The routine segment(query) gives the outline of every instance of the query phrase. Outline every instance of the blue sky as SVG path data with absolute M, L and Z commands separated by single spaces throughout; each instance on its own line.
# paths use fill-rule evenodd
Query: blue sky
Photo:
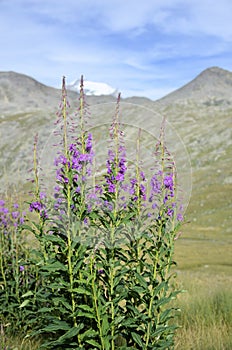
M 11 70 L 29 75 L 41 82 L 51 86 L 60 87 L 61 77 L 65 74 L 68 83 L 79 78 L 82 73 L 85 79 L 93 81 L 105 82 L 122 92 L 122 97 L 134 95 L 144 96 L 154 99 L 159 98 L 187 83 L 203 70 L 212 66 L 218 66 L 225 69 L 232 70 L 232 0 L 215 1 L 211 0 L 145 0 L 141 1 L 129 0 L 0 0 L 0 71 L 7 71 Z

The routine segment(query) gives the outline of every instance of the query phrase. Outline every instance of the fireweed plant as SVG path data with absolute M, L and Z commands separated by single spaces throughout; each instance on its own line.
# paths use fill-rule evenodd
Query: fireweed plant
M 57 123 L 61 140 L 55 161 L 56 173 L 56 183 L 52 200 L 42 188 L 38 173 L 37 139 L 34 144 L 34 167 L 35 199 L 30 202 L 30 211 L 36 213 L 38 219 L 22 223 L 21 229 L 32 232 L 37 240 L 39 248 L 31 252 L 31 264 L 34 268 L 33 280 L 35 284 L 28 284 L 28 289 L 20 306 L 28 316 L 30 327 L 27 337 L 41 336 L 42 342 L 40 349 L 99 349 L 104 350 L 125 349 L 173 349 L 173 337 L 177 327 L 172 320 L 177 310 L 169 305 L 179 292 L 174 288 L 173 277 L 170 271 L 173 261 L 174 244 L 180 224 L 183 219 L 179 202 L 177 198 L 177 176 L 174 161 L 164 142 L 164 124 L 162 125 L 160 137 L 153 151 L 154 165 L 151 177 L 147 176 L 140 159 L 140 130 L 136 141 L 134 161 L 128 165 L 123 129 L 120 119 L 120 93 L 117 100 L 115 112 L 109 132 L 109 144 L 104 175 L 98 178 L 94 176 L 95 163 L 94 138 L 88 127 L 88 110 L 85 98 L 82 77 L 80 86 L 79 107 L 76 116 L 78 120 L 74 128 L 68 112 L 69 106 L 64 78 L 62 88 L 62 99 Z M 6 283 L 6 273 L 1 259 L 2 284 Z M 17 257 L 17 272 L 16 281 L 23 269 Z M 7 239 L 3 228 L 1 239 Z M 74 130 L 77 136 L 73 138 Z
M 21 205 L 7 197 L 6 200 L 0 200 L 0 326 L 1 330 L 0 345 L 4 349 L 4 338 L 6 334 L 10 335 L 15 334 L 19 329 L 23 334 L 30 328 L 27 317 L 31 312 L 35 313 L 35 298 L 32 304 L 27 308 L 24 307 L 28 304 L 27 296 L 33 296 L 36 289 L 37 280 L 36 269 L 30 262 L 29 251 L 27 247 L 27 238 L 23 232 L 23 225 L 26 219 L 26 213 L 20 209 Z

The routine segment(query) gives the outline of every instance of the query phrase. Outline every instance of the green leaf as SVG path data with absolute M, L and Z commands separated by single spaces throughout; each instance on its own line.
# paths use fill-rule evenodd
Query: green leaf
M 166 309 L 165 312 L 164 310 L 160 316 L 159 322 L 161 323 L 161 324 L 166 322 L 170 319 L 174 317 L 174 315 L 172 313 L 173 309 Z
M 148 289 L 138 286 L 133 286 L 131 289 L 131 291 L 134 291 L 140 295 L 148 291 L 146 290 Z
M 56 243 L 63 245 L 65 244 L 65 242 L 61 237 L 53 235 L 45 235 L 44 238 L 45 241 Z
M 92 312 L 93 312 L 93 308 L 88 305 L 84 304 L 80 305 L 78 305 L 78 309 L 81 309 L 85 311 Z
M 88 340 L 86 340 L 86 344 L 87 343 L 98 348 L 99 349 L 101 349 L 101 345 L 99 343 L 92 339 Z
M 91 313 L 79 311 L 75 314 L 79 317 L 84 317 L 92 319 L 95 318 L 95 317 L 96 316 Z
M 40 309 L 36 312 L 39 313 L 47 313 L 52 311 L 52 308 L 44 307 Z
M 63 271 L 67 271 L 67 266 L 58 261 L 57 261 L 53 263 L 48 265 L 42 266 L 41 269 L 46 270 L 50 272 L 61 271 L 59 270 Z
M 165 326 L 157 326 L 157 327 L 154 333 L 152 333 L 152 337 L 158 337 L 156 336 L 161 334 L 159 333 L 162 333 L 166 331 L 167 331 L 167 327 Z
M 23 308 L 24 307 L 30 303 L 30 300 L 26 299 L 28 300 L 24 300 L 22 304 L 19 306 L 19 308 Z
M 110 327 L 109 324 L 107 315 L 106 314 L 103 316 L 102 325 L 102 329 L 103 337 L 105 334 L 106 336 L 108 332 Z
M 57 320 L 54 324 L 51 324 L 42 329 L 42 331 L 47 332 L 52 332 L 60 330 L 64 330 L 67 331 L 71 328 L 70 327 L 67 322 L 63 321 L 61 321 Z
M 68 310 L 72 312 L 72 307 L 65 299 L 61 297 L 56 297 L 58 298 L 53 298 L 53 301 L 55 305 L 58 305 L 60 303 Z
M 138 281 L 141 286 L 147 289 L 147 282 L 146 281 L 139 273 L 135 272 L 135 277 L 136 277 Z
M 137 321 L 133 318 L 127 317 L 123 320 L 123 327 L 133 328 L 137 328 L 139 326 L 134 322 Z
M 79 326 L 73 327 L 66 332 L 65 334 L 58 338 L 57 343 L 62 342 L 67 339 L 69 339 L 75 337 L 78 333 L 79 335 L 80 329 L 81 331 L 84 327 L 84 324 L 83 323 L 79 324 L 77 325 Z
M 133 339 L 136 343 L 137 344 L 142 348 L 143 348 L 143 343 L 141 338 L 140 335 L 134 332 L 131 333 Z
M 49 288 L 52 289 L 57 289 L 62 290 L 63 289 L 67 289 L 67 286 L 66 286 L 61 283 L 51 283 L 50 285 L 49 283 Z
M 28 292 L 22 295 L 21 297 L 24 298 L 24 297 L 33 296 L 33 295 L 32 291 L 28 291 Z
M 80 335 L 80 340 L 83 340 L 81 341 L 88 339 L 88 338 L 92 338 L 96 336 L 97 336 L 98 332 L 92 329 L 88 329 L 88 330 L 84 332 L 84 333 Z
M 124 320 L 125 316 L 119 316 L 114 319 L 114 324 L 115 326 L 121 324 L 122 321 Z
M 83 294 L 89 296 L 91 295 L 91 292 L 90 292 L 84 288 L 82 287 L 77 287 L 79 288 L 75 288 L 69 291 L 80 294 Z

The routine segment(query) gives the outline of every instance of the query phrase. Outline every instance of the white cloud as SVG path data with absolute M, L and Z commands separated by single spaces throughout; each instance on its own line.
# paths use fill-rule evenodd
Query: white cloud
M 69 22 L 88 27 L 89 23 L 93 26 L 98 26 L 115 33 L 116 32 L 139 31 L 143 32 L 147 26 L 152 25 L 158 29 L 167 33 L 179 33 L 189 35 L 199 32 L 206 35 L 215 35 L 224 38 L 231 38 L 232 30 L 231 14 L 232 12 L 232 2 L 229 0 L 223 0 L 214 3 L 210 0 L 155 0 L 148 0 L 141 2 L 134 2 L 134 0 L 97 0 L 77 0 L 71 0 L 67 1 L 59 0 L 20 0 L 15 2 L 27 8 L 24 12 L 42 16 L 48 20 L 56 20 L 68 24 Z

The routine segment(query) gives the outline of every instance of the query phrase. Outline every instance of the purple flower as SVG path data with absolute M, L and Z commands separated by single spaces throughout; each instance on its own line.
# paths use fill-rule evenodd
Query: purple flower
M 4 206 L 5 205 L 5 201 L 4 200 L 0 200 L 0 206 Z
M 157 177 L 157 175 L 154 175 L 151 179 L 150 183 L 151 187 L 151 190 L 152 194 L 159 194 L 161 190 L 161 184 Z
M 13 206 L 15 209 L 19 208 L 19 206 L 16 202 Z
M 89 159 L 89 155 L 87 154 L 80 154 L 79 159 L 79 161 L 83 162 L 87 162 Z
M 76 145 L 74 144 L 70 144 L 69 147 L 69 151 L 72 152 L 76 152 Z
M 65 156 L 61 154 L 59 158 L 59 163 L 63 165 L 66 165 L 68 161 L 66 157 Z
M 92 209 L 92 206 L 89 202 L 87 205 L 87 209 L 88 213 L 90 213 Z
M 69 183 L 69 179 L 66 177 L 64 177 L 63 180 L 64 183 L 67 184 Z
M 142 184 L 140 184 L 140 194 L 143 200 L 145 201 L 146 199 L 146 187 Z
M 25 269 L 26 268 L 22 265 L 21 264 L 19 268 L 20 272 L 23 272 Z
M 103 192 L 103 189 L 101 185 L 96 185 L 95 188 L 96 193 L 99 193 L 101 196 Z
M 17 211 L 15 211 L 11 213 L 13 219 L 17 219 L 19 216 L 19 212 Z
M 165 188 L 170 189 L 168 190 L 173 191 L 173 179 L 172 175 L 169 175 L 164 178 L 164 182 Z
M 32 212 L 34 211 L 39 213 L 41 218 L 45 219 L 48 218 L 47 210 L 45 208 L 44 204 L 40 202 L 36 201 L 37 202 L 33 202 L 30 204 L 29 211 Z
M 124 174 L 123 174 L 119 172 L 116 177 L 115 179 L 118 181 L 123 181 L 124 179 Z
M 104 208 L 106 208 L 111 211 L 113 210 L 113 206 L 112 203 L 111 203 L 106 200 L 105 200 L 103 204 L 104 204 Z
M 107 174 L 109 174 L 109 176 L 112 172 L 111 166 L 111 162 L 108 158 L 107 160 Z
M 87 138 L 86 145 L 86 152 L 90 153 L 92 149 L 92 135 L 93 134 L 89 133 Z
M 169 217 L 173 217 L 174 211 L 172 208 L 168 208 L 167 210 L 167 214 Z
M 55 203 L 54 205 L 54 209 L 57 210 L 58 210 L 60 206 L 59 203 Z
M 79 176 L 80 175 L 76 174 L 73 176 L 73 180 L 77 182 L 79 178 Z
M 79 185 L 75 190 L 76 193 L 80 193 L 81 189 Z
M 123 157 L 122 157 L 119 162 L 119 169 L 120 173 L 125 174 L 126 170 L 127 170 L 126 163 L 126 159 Z
M 30 205 L 29 210 L 30 212 L 37 211 L 37 212 L 42 210 L 43 208 L 43 204 L 41 202 L 35 201 L 37 202 L 32 202 Z
M 40 196 L 39 194 L 41 200 L 45 199 L 46 197 L 46 193 L 44 192 L 40 192 Z
M 183 215 L 180 213 L 178 213 L 177 217 L 177 221 L 183 221 Z
M 115 193 L 116 189 L 116 188 L 115 184 L 111 183 L 110 182 L 108 189 L 109 192 L 111 193 Z

